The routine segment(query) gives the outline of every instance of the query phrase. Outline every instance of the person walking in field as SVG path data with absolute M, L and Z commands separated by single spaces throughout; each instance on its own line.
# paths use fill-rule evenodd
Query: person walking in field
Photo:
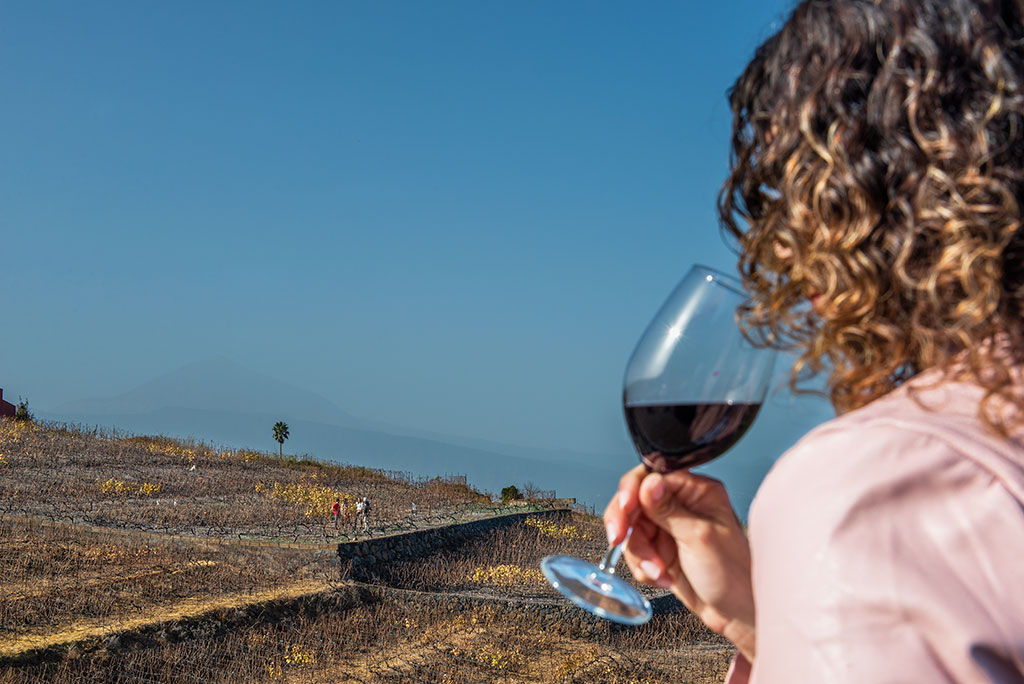
M 331 511 L 334 523 L 334 527 L 337 533 L 339 529 L 341 515 L 341 509 L 340 500 L 336 499 L 331 508 Z
M 370 508 L 370 503 L 367 497 L 364 496 L 362 499 L 362 505 L 363 505 L 361 517 L 364 531 L 368 530 L 368 519 Z
M 364 532 L 367 528 L 366 515 L 366 499 L 365 497 L 357 499 L 355 510 L 356 510 L 356 516 L 354 522 L 354 527 L 358 527 L 359 522 L 361 521 L 363 526 Z

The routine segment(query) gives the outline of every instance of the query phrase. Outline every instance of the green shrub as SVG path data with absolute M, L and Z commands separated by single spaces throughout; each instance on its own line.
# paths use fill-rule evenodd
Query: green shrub
M 522 498 L 520 493 L 517 487 L 513 485 L 509 485 L 501 490 L 501 498 L 503 504 L 507 504 L 512 500 L 517 500 Z
M 34 422 L 34 419 L 28 408 L 28 401 L 19 397 L 19 401 L 16 407 L 14 418 L 18 421 Z

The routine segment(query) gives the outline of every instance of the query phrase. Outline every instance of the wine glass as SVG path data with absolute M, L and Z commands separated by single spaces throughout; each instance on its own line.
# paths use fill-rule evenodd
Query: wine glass
M 752 424 L 769 389 L 775 357 L 773 349 L 752 346 L 736 323 L 736 308 L 747 299 L 739 280 L 702 265 L 695 265 L 677 286 L 646 329 L 628 363 L 624 380 L 623 403 L 627 426 L 643 464 L 651 471 L 663 473 L 707 463 L 732 447 Z M 605 619 L 634 626 L 648 621 L 652 615 L 650 601 L 614 573 L 623 544 L 612 546 L 598 565 L 565 555 L 550 555 L 541 562 L 542 571 L 552 586 L 578 605 Z

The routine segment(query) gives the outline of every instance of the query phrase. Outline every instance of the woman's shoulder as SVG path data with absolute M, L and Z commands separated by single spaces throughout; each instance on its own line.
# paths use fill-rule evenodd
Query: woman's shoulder
M 797 492 L 807 503 L 825 509 L 834 508 L 837 515 L 846 515 L 863 501 L 878 502 L 898 496 L 902 505 L 913 502 L 914 498 L 940 495 L 951 488 L 962 488 L 971 480 L 980 485 L 996 480 L 1017 500 L 1024 502 L 1024 446 L 991 432 L 976 415 L 983 391 L 975 386 L 956 383 L 904 386 L 877 401 L 824 423 L 809 432 L 779 459 L 759 489 L 751 516 L 775 501 L 784 506 Z
M 751 509 L 751 526 L 767 517 L 775 519 L 814 511 L 815 521 L 819 525 L 836 524 L 836 519 L 857 509 L 862 501 L 877 501 L 900 490 L 905 494 L 911 489 L 907 484 L 920 483 L 922 475 L 945 471 L 954 464 L 957 455 L 926 429 L 912 429 L 892 423 L 882 414 L 870 417 L 853 412 L 828 421 L 809 432 L 779 458 L 758 490 Z
M 760 629 L 757 647 L 792 655 L 795 642 L 816 650 L 821 664 L 889 667 L 877 653 L 891 653 L 892 663 L 914 661 L 937 672 L 974 671 L 980 647 L 1000 653 L 1020 647 L 1006 642 L 1005 634 L 1020 634 L 1024 623 L 1024 594 L 1007 594 L 1006 587 L 1020 586 L 1024 576 L 1018 556 L 1024 541 L 1024 463 L 1019 446 L 990 434 L 976 416 L 981 390 L 949 386 L 939 396 L 936 386 L 918 398 L 902 391 L 818 426 L 779 459 L 759 491 L 749 516 L 758 620 L 775 627 L 762 645 Z

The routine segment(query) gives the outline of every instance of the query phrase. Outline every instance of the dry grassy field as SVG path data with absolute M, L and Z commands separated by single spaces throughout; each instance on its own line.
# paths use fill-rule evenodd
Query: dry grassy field
M 599 621 L 577 630 L 550 618 L 543 607 L 563 605 L 537 572 L 538 559 L 553 551 L 597 557 L 605 547 L 599 519 L 580 513 L 528 517 L 424 557 L 375 566 L 367 583 L 352 583 L 332 548 L 339 541 L 475 519 L 508 511 L 464 485 L 242 451 L 228 451 L 161 438 L 113 436 L 2 420 L 0 428 L 0 684 L 39 682 L 227 682 L 598 682 L 642 684 L 721 681 L 732 650 L 683 611 L 662 614 L 641 628 L 621 629 Z M 368 532 L 345 525 L 336 532 L 329 514 L 330 502 L 366 495 L 374 504 Z
M 543 630 L 543 626 L 508 613 L 482 609 L 452 617 L 447 611 L 433 612 L 428 608 L 385 599 L 344 610 L 282 618 L 254 627 L 235 629 L 224 635 L 199 635 L 177 642 L 165 635 L 155 642 L 100 650 L 29 668 L 10 668 L 0 674 L 0 683 L 33 681 L 70 682 L 302 682 L 325 684 L 332 682 L 602 682 L 610 684 L 652 684 L 664 682 L 720 682 L 732 652 L 722 645 L 688 642 L 686 620 L 664 618 L 643 636 L 638 632 L 622 632 L 590 638 Z
M 42 527 L 4 520 L 0 524 L 0 569 L 4 578 L 0 592 L 0 654 L 13 655 L 47 646 L 70 644 L 92 637 L 100 637 L 143 625 L 154 624 L 192 614 L 201 614 L 216 606 L 231 605 L 252 596 L 272 596 L 301 587 L 319 590 L 331 587 L 330 553 L 302 553 L 276 548 L 240 547 L 198 539 L 193 543 L 174 541 L 160 542 L 159 537 L 138 538 L 120 533 L 99 534 L 69 525 Z
M 158 437 L 109 437 L 69 428 L 43 428 L 31 423 L 2 420 L 0 424 L 0 513 L 27 515 L 125 529 L 228 538 L 325 542 L 494 514 L 488 498 L 464 485 L 439 479 L 416 479 L 366 468 L 292 459 L 246 450 L 225 450 Z M 373 506 L 367 534 L 354 519 L 354 499 L 368 496 Z M 345 504 L 345 520 L 336 532 L 329 511 L 335 498 Z

